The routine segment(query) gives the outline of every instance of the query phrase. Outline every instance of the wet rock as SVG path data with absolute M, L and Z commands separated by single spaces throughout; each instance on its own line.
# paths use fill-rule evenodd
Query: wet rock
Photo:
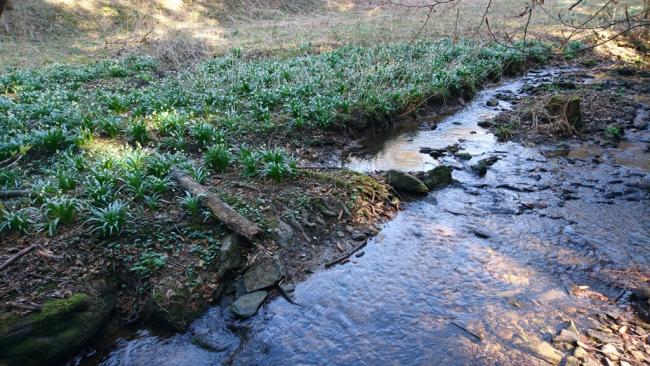
M 553 343 L 557 345 L 561 348 L 571 348 L 576 345 L 579 340 L 578 334 L 572 331 L 565 329 L 563 329 L 557 337 L 553 338 Z
M 250 292 L 276 285 L 285 275 L 285 269 L 279 258 L 266 255 L 264 255 L 256 261 L 244 275 L 242 280 L 247 291 Z
M 291 243 L 294 236 L 294 231 L 292 227 L 288 224 L 280 220 L 277 220 L 271 224 L 271 228 L 269 231 L 269 235 L 276 243 L 282 247 L 288 247 Z
M 587 331 L 587 335 L 593 339 L 601 343 L 605 344 L 610 343 L 614 343 L 618 341 L 618 338 L 610 334 L 600 331 L 592 329 L 591 329 Z
M 437 159 L 447 154 L 447 149 L 431 149 L 431 150 L 429 153 L 429 154 L 432 158 Z
M 240 318 L 247 318 L 252 316 L 256 314 L 259 308 L 268 295 L 268 291 L 260 290 L 246 294 L 240 297 L 231 305 L 230 309 L 232 313 L 236 316 Z
M 589 353 L 583 348 L 579 346 L 575 348 L 574 351 L 573 355 L 578 358 L 582 360 L 586 359 L 589 357 Z
M 452 181 L 452 169 L 447 166 L 441 165 L 425 173 L 423 180 L 424 184 L 431 190 L 441 188 L 451 183 Z
M 65 299 L 53 300 L 45 304 L 40 311 L 21 317 L 0 318 L 0 365 L 33 365 L 58 364 L 64 357 L 86 345 L 104 326 L 113 307 L 113 300 L 112 296 L 107 295 L 102 298 L 95 299 L 86 294 L 79 293 Z
M 429 188 L 420 180 L 412 175 L 402 172 L 395 170 L 389 170 L 386 174 L 387 182 L 395 189 L 399 191 L 414 193 L 424 194 L 429 192 Z
M 456 157 L 461 160 L 470 160 L 472 159 L 472 155 L 468 153 L 464 152 L 462 152 L 457 154 L 456 153 Z
M 606 344 L 601 347 L 601 353 L 611 360 L 615 361 L 619 359 L 620 355 L 616 347 L 611 344 Z
M 284 293 L 290 293 L 295 291 L 295 285 L 292 283 L 281 283 L 279 286 Z
M 559 81 L 554 84 L 561 89 L 576 89 L 576 85 L 574 82 L 566 81 Z
M 218 307 L 214 307 L 209 310 L 207 314 L 191 325 L 192 339 L 192 343 L 210 351 L 217 352 L 229 350 L 233 351 L 240 345 L 240 338 L 229 330 L 226 323 L 222 308 Z
M 486 102 L 486 106 L 491 107 L 495 107 L 499 105 L 499 101 L 495 98 L 491 98 Z
M 478 126 L 484 128 L 489 128 L 494 126 L 494 123 L 492 121 L 488 120 L 483 120 L 485 121 L 480 121 L 478 122 Z
M 488 169 L 497 162 L 499 158 L 497 156 L 494 156 L 480 160 L 475 164 L 471 166 L 472 171 L 479 176 L 485 176 L 487 172 Z
M 648 127 L 649 123 L 648 121 L 643 119 L 638 118 L 634 120 L 633 126 L 636 128 L 640 130 L 644 130 Z
M 642 362 L 646 362 L 647 358 L 645 354 L 644 353 L 637 350 L 630 350 L 629 352 L 637 361 Z
M 525 343 L 523 346 L 530 352 L 536 356 L 554 365 L 560 364 L 564 356 L 562 352 L 556 349 L 550 344 L 547 342 L 542 341 L 534 343 Z
M 650 287 L 640 287 L 634 290 L 634 297 L 639 300 L 646 300 L 650 299 Z
M 567 366 L 579 366 L 581 365 L 581 361 L 577 358 L 573 356 L 568 356 L 565 361 L 564 365 Z
M 366 239 L 368 237 L 363 233 L 358 232 L 352 235 L 352 239 L 356 241 L 362 241 Z
M 582 122 L 580 107 L 580 97 L 575 95 L 558 94 L 550 97 L 545 104 L 545 108 L 552 117 L 565 119 L 568 122 L 576 129 L 580 129 L 584 126 Z
M 220 248 L 220 272 L 224 273 L 227 271 L 236 269 L 240 267 L 243 261 L 242 259 L 240 245 L 240 240 L 237 236 L 233 234 L 225 238 Z

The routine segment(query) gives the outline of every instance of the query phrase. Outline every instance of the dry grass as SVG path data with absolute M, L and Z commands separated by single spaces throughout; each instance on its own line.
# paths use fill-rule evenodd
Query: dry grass
M 143 52 L 159 57 L 176 67 L 222 53 L 234 47 L 242 48 L 245 53 L 260 54 L 279 53 L 309 44 L 317 49 L 326 49 L 349 43 L 371 44 L 377 42 L 409 41 L 419 32 L 426 17 L 426 9 L 409 9 L 361 0 L 158 0 L 151 1 L 138 0 L 14 0 L 12 8 L 0 20 L 0 59 L 5 66 L 30 67 L 58 61 L 79 62 L 131 52 Z M 454 37 L 488 37 L 485 27 L 476 33 L 488 0 L 465 0 L 457 4 L 439 8 L 419 34 L 425 38 Z M 519 28 L 525 23 L 525 19 L 519 16 L 525 5 L 516 0 L 492 1 L 489 18 L 492 29 L 499 38 Z M 568 31 L 558 26 L 557 21 L 540 11 L 532 19 L 529 37 L 560 36 Z M 551 0 L 544 5 L 550 15 L 565 11 L 573 1 L 563 0 Z M 422 0 L 409 0 L 415 5 Z

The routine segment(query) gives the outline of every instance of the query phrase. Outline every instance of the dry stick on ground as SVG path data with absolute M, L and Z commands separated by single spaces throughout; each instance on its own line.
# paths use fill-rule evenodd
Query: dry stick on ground
M 328 268 L 334 265 L 342 262 L 346 260 L 350 257 L 355 253 L 367 245 L 367 241 L 365 241 L 359 245 L 353 249 L 353 250 L 346 254 L 328 263 L 326 263 L 325 267 Z
M 0 266 L 0 271 L 2 271 L 12 264 L 14 262 L 31 251 L 40 246 L 36 244 L 35 244 L 23 249 L 8 259 L 3 263 Z
M 261 231 L 257 225 L 245 218 L 227 204 L 220 200 L 217 196 L 210 192 L 203 186 L 179 170 L 175 168 L 172 171 L 172 177 L 178 182 L 181 187 L 195 195 L 199 196 L 202 204 L 208 207 L 213 212 L 217 219 L 226 225 L 230 229 L 239 235 L 251 241 L 257 237 Z

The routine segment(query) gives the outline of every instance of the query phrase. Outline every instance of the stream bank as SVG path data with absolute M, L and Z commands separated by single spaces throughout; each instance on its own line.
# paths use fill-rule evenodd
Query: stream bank
M 235 320 L 224 308 L 216 307 L 191 325 L 190 331 L 164 338 L 145 330 L 120 339 L 115 350 L 102 360 L 102 365 L 133 364 L 252 364 L 271 365 L 283 363 L 334 364 L 374 364 L 391 360 L 404 364 L 424 364 L 433 359 L 445 364 L 594 364 L 598 361 L 643 364 L 650 356 L 647 340 L 649 326 L 634 311 L 641 289 L 648 280 L 649 261 L 648 184 L 647 153 L 635 147 L 649 142 L 648 129 L 630 131 L 626 141 L 605 154 L 583 155 L 590 141 L 559 141 L 554 140 L 527 147 L 515 142 L 502 142 L 478 125 L 519 104 L 529 85 L 539 85 L 577 70 L 560 68 L 538 72 L 479 93 L 478 97 L 451 115 L 400 125 L 398 130 L 386 131 L 364 142 L 366 153 L 349 156 L 347 167 L 364 172 L 393 169 L 410 172 L 425 171 L 442 164 L 452 168 L 453 184 L 405 205 L 397 217 L 386 224 L 368 246 L 345 263 L 316 273 L 287 291 L 291 302 L 281 296 L 260 309 L 260 314 L 247 321 Z M 484 175 L 471 168 L 489 159 Z M 499 94 L 519 96 L 515 99 L 491 102 Z M 637 105 L 640 116 L 648 106 Z M 630 157 L 626 160 L 617 160 L 620 154 Z

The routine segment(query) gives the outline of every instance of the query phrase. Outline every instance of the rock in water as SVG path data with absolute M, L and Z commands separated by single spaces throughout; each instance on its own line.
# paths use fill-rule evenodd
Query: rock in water
M 452 182 L 452 170 L 450 167 L 442 165 L 435 168 L 425 173 L 423 180 L 427 187 L 432 190 L 446 186 Z
M 580 129 L 584 126 L 581 119 L 580 102 L 580 97 L 575 95 L 569 95 L 559 94 L 550 97 L 546 103 L 545 108 L 552 117 L 561 118 L 565 119 L 568 123 L 576 129 Z
M 276 285 L 282 278 L 285 274 L 285 269 L 279 258 L 266 255 L 256 261 L 248 271 L 244 274 L 243 278 L 246 291 L 250 292 Z
M 234 333 L 228 329 L 228 325 L 225 318 L 221 307 L 214 307 L 209 310 L 207 314 L 196 321 L 191 325 L 192 343 L 213 352 L 234 351 L 240 344 L 240 338 Z
M 461 160 L 471 160 L 472 156 L 471 154 L 465 152 L 461 152 L 461 153 L 456 154 L 456 157 Z
M 240 297 L 231 305 L 230 309 L 232 313 L 238 317 L 243 318 L 247 318 L 252 316 L 256 314 L 259 308 L 268 295 L 267 291 L 262 290 L 249 293 L 244 295 Z
M 486 103 L 487 106 L 490 107 L 495 107 L 499 105 L 499 101 L 495 98 L 490 98 Z
M 395 170 L 389 170 L 386 174 L 387 182 L 395 189 L 399 191 L 424 194 L 429 192 L 429 188 L 421 181 L 417 178 L 409 174 Z
M 494 156 L 480 160 L 475 164 L 471 166 L 472 171 L 474 171 L 477 175 L 481 176 L 485 176 L 489 167 L 493 165 L 498 161 L 498 157 L 497 156 Z
M 565 354 L 551 346 L 548 342 L 540 341 L 542 342 L 524 344 L 524 347 L 536 356 L 554 365 L 560 364 Z

